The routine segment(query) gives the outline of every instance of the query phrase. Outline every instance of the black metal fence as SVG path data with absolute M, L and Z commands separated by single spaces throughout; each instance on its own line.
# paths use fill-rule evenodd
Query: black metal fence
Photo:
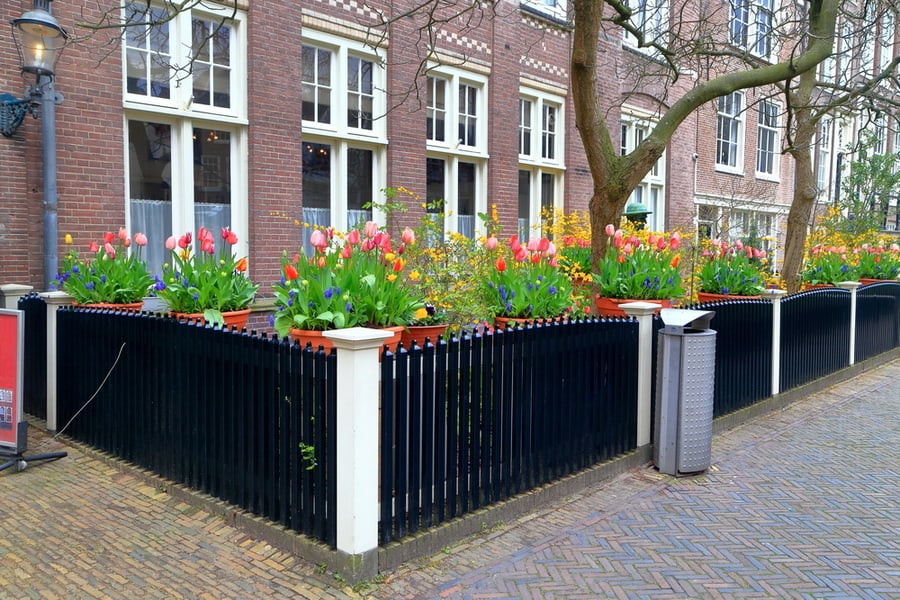
M 636 415 L 638 327 L 636 321 L 584 321 L 533 326 L 482 336 L 467 337 L 385 356 L 382 363 L 380 543 L 384 543 L 505 499 L 636 448 Z
M 772 301 L 749 299 L 724 302 L 714 302 L 701 305 L 700 309 L 716 311 L 711 326 L 716 332 L 716 349 L 714 405 L 714 416 L 720 416 L 751 405 L 771 395 L 772 359 Z
M 850 315 L 851 292 L 837 287 L 813 290 L 785 297 L 782 301 L 780 378 L 780 389 L 784 391 L 809 382 L 848 366 L 850 361 Z
M 169 478 L 333 545 L 335 541 L 335 428 L 333 423 L 336 374 L 336 356 L 301 349 L 282 340 L 189 325 L 151 315 L 63 309 L 58 312 L 59 375 L 58 402 L 59 428 L 69 436 Z
M 31 293 L 17 300 L 17 309 L 24 312 L 24 344 L 23 403 L 24 411 L 41 419 L 47 419 L 47 327 L 46 302 L 36 293 Z
M 900 284 L 892 283 L 876 283 L 859 288 L 857 295 L 857 311 L 855 335 L 855 361 L 861 361 L 891 349 L 900 345 L 900 288 Z

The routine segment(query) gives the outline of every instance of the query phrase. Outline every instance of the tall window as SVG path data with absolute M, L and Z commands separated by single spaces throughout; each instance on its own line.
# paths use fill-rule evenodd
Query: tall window
M 628 7 L 632 10 L 631 25 L 642 34 L 644 40 L 641 44 L 636 36 L 627 31 L 624 32 L 624 43 L 630 47 L 649 49 L 647 45 L 657 42 L 665 45 L 666 41 L 663 37 L 668 31 L 669 9 L 669 0 L 627 0 Z
M 727 170 L 741 171 L 743 136 L 743 92 L 733 92 L 718 99 L 716 153 L 716 165 Z
M 150 239 L 165 240 L 168 236 L 203 227 L 216 231 L 227 225 L 240 234 L 238 252 L 246 253 L 249 227 L 246 191 L 246 125 L 246 43 L 243 13 L 198 6 L 169 16 L 164 7 L 137 3 L 126 5 L 123 13 L 127 22 L 123 52 L 123 100 L 126 122 L 129 230 L 145 232 Z M 152 270 L 159 270 L 166 258 L 162 244 L 152 244 L 145 255 Z M 192 64 L 189 72 L 175 66 Z
M 746 210 L 734 210 L 729 214 L 728 229 L 728 236 L 731 241 L 741 240 L 745 243 L 766 251 L 770 252 L 773 246 L 775 229 L 775 215 L 767 212 Z M 773 264 L 775 263 L 774 257 L 770 257 Z
M 876 7 L 874 2 L 866 2 L 860 36 L 859 71 L 863 76 L 872 76 L 874 72 L 874 65 L 878 20 L 875 13 Z
M 524 240 L 542 234 L 542 217 L 551 214 L 554 208 L 561 207 L 564 165 L 563 148 L 563 113 L 564 97 L 528 88 L 522 90 L 519 102 L 519 164 L 518 187 L 518 236 Z M 540 143 L 533 142 L 533 132 L 540 132 Z
M 892 12 L 886 11 L 883 15 L 881 20 L 880 51 L 879 63 L 881 72 L 886 70 L 894 55 L 895 31 L 895 17 Z
M 384 187 L 382 164 L 386 139 L 383 119 L 377 118 L 385 109 L 383 70 L 376 59 L 362 43 L 306 29 L 302 49 L 302 113 L 303 139 L 302 153 L 303 221 L 313 226 L 347 229 L 374 217 L 370 203 L 378 199 L 378 191 Z M 304 229 L 304 244 L 306 244 L 311 229 Z
M 766 100 L 759 102 L 758 112 L 757 152 L 756 169 L 758 175 L 769 177 L 777 177 L 780 151 L 779 130 L 779 107 L 776 103 Z
M 655 164 L 637 187 L 632 192 L 628 202 L 632 203 L 636 202 L 642 204 L 647 210 L 651 211 L 647 218 L 647 225 L 650 229 L 659 230 L 665 228 L 665 153 Z M 634 114 L 623 114 L 621 118 L 620 145 L 620 151 L 623 156 L 631 152 L 650 134 L 651 122 Z
M 831 132 L 832 122 L 830 117 L 822 117 L 819 123 L 817 145 L 817 159 L 816 182 L 817 188 L 820 194 L 828 192 L 830 180 L 831 158 Z
M 470 237 L 477 235 L 477 213 L 486 211 L 486 165 L 488 156 L 486 138 L 486 81 L 483 77 L 458 69 L 435 69 L 426 81 L 427 97 L 426 101 L 427 183 L 427 199 L 429 204 L 440 201 L 445 215 L 444 227 L 446 233 L 458 232 Z
M 731 0 L 731 17 L 729 27 L 729 34 L 731 43 L 760 57 L 769 58 L 773 55 L 774 0 Z

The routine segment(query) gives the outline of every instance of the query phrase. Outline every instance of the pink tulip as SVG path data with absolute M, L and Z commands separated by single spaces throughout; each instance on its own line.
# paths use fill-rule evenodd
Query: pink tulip
M 401 239 L 404 244 L 411 244 L 415 243 L 415 234 L 410 227 L 406 227 L 403 231 L 401 235 Z
M 523 247 L 520 245 L 518 249 L 515 253 L 515 260 L 519 262 L 525 261 L 528 256 L 528 253 L 525 247 Z
M 131 239 L 126 237 L 123 241 L 123 246 L 127 248 L 131 246 Z
M 320 230 L 316 229 L 311 233 L 309 241 L 314 248 L 319 251 L 324 251 L 327 245 L 327 240 L 324 233 Z
M 542 237 L 538 242 L 538 250 L 543 253 L 546 253 L 550 245 L 550 241 L 547 237 Z
M 139 232 L 134 235 L 134 241 L 137 245 L 142 247 L 146 246 L 147 242 L 147 238 L 145 234 Z
M 547 256 L 552 257 L 556 255 L 557 250 L 555 245 L 551 242 L 549 242 L 548 246 L 545 253 Z
M 192 236 L 191 232 L 187 232 L 187 233 L 180 237 L 178 241 L 178 245 L 181 249 L 185 249 L 191 244 L 192 240 Z
M 623 250 L 624 253 L 629 255 L 633 253 L 633 247 L 631 243 L 625 243 Z
M 735 248 L 738 250 L 742 250 L 744 246 L 741 240 L 737 240 L 734 244 Z
M 90 246 L 89 244 L 89 249 L 90 251 L 95 253 L 99 251 L 99 245 L 95 242 L 91 242 Z
M 344 245 L 341 251 L 341 257 L 345 259 L 347 259 L 351 258 L 352 254 L 352 246 L 348 244 Z
M 378 230 L 378 225 L 373 221 L 367 221 L 364 227 L 364 233 L 365 237 L 370 238 L 374 238 Z
M 167 237 L 165 244 L 165 247 L 170 251 L 175 249 L 177 241 L 174 235 Z
M 680 246 L 680 237 L 676 234 L 677 235 L 673 235 L 669 242 L 669 248 L 673 251 L 677 251 Z
M 659 252 L 660 251 L 664 250 L 666 247 L 666 240 L 662 237 L 661 237 L 656 240 L 656 248 Z
M 359 244 L 360 240 L 360 235 L 359 230 L 354 229 L 348 233 L 347 238 L 347 243 L 353 246 Z
M 204 227 L 200 227 L 198 234 L 198 239 L 202 242 L 214 242 L 214 238 L 213 234 L 209 230 Z
M 215 245 L 214 241 L 210 240 L 201 240 L 201 250 L 208 254 L 214 254 Z
M 104 249 L 106 254 L 109 258 L 114 259 L 116 255 L 115 249 L 112 245 L 112 244 L 107 242 L 106 244 L 105 242 Z
M 123 241 L 128 237 L 126 229 L 123 227 L 121 227 L 118 232 L 118 238 Z
M 530 252 L 535 252 L 539 250 L 539 240 L 534 238 L 530 238 L 525 248 Z
M 486 249 L 490 251 L 494 250 L 498 244 L 498 240 L 495 236 L 491 236 L 486 239 L 485 244 Z
M 222 227 L 221 233 L 223 240 L 230 245 L 235 245 L 238 241 L 237 235 L 231 230 L 227 227 Z
M 509 238 L 509 244 L 511 249 L 515 254 L 520 249 L 521 245 L 518 237 L 514 235 Z
M 605 232 L 608 237 L 613 237 L 616 233 L 616 229 L 612 224 L 608 224 L 605 229 Z
M 659 239 L 655 234 L 651 233 L 648 238 L 648 245 L 653 246 L 657 244 L 657 240 Z

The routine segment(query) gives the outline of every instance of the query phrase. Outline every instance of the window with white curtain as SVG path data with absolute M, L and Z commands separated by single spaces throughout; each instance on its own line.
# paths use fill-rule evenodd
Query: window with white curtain
M 564 97 L 531 88 L 522 88 L 519 101 L 519 165 L 518 188 L 518 236 L 524 240 L 542 235 L 542 218 L 557 208 L 562 208 L 564 163 L 564 120 L 563 115 Z
M 445 234 L 457 232 L 473 238 L 480 232 L 476 214 L 487 211 L 486 189 L 487 139 L 487 80 L 483 76 L 459 69 L 436 66 L 429 71 L 426 85 L 427 202 L 433 205 L 440 204 L 443 209 Z
M 303 141 L 302 148 L 302 221 L 311 227 L 304 227 L 304 244 L 308 244 L 308 237 L 314 227 L 333 227 L 344 231 L 374 217 L 370 203 L 382 200 L 379 195 L 384 186 L 384 157 L 387 140 L 383 116 L 386 107 L 384 70 L 376 56 L 360 41 L 350 40 L 306 28 L 301 52 L 302 76 L 301 84 Z
M 152 271 L 159 272 L 169 255 L 163 244 L 168 237 L 205 227 L 216 232 L 228 225 L 239 237 L 236 253 L 247 254 L 249 231 L 245 162 L 246 147 L 246 54 L 245 13 L 203 4 L 169 15 L 164 5 L 132 3 L 123 8 L 127 24 L 123 48 L 123 102 L 126 118 L 126 132 L 129 230 L 146 234 L 149 241 L 145 256 Z
M 817 146 L 817 156 L 816 183 L 818 191 L 827 195 L 829 189 L 831 166 L 831 133 L 832 121 L 830 117 L 825 116 L 821 118 L 818 129 L 818 134 L 816 142 Z

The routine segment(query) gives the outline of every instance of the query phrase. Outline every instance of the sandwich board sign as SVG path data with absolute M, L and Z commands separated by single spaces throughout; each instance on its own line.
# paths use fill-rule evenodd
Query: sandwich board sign
M 24 313 L 18 310 L 0 309 L 0 454 L 21 454 L 26 448 L 27 423 L 24 418 L 22 402 L 23 367 L 23 356 L 24 342 L 23 323 Z

